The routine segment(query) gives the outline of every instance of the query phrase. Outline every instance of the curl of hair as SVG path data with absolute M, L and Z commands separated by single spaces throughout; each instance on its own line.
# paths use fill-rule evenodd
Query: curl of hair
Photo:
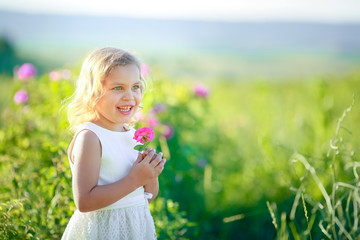
M 70 98 L 67 108 L 67 115 L 71 130 L 75 131 L 80 124 L 93 120 L 97 118 L 97 113 L 95 110 L 95 106 L 98 101 L 104 94 L 103 83 L 107 77 L 115 67 L 133 64 L 139 69 L 139 74 L 141 71 L 141 63 L 135 56 L 121 49 L 108 47 L 97 50 L 89 54 L 89 56 L 85 59 L 81 69 L 80 75 L 76 82 L 76 88 L 73 94 Z M 145 81 L 140 74 L 141 90 L 143 96 L 146 86 Z

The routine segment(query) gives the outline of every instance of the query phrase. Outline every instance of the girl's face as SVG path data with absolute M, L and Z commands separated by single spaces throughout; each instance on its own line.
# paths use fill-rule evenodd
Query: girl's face
M 95 109 L 98 114 L 98 119 L 94 119 L 94 123 L 113 131 L 123 131 L 123 125 L 130 122 L 138 109 L 142 99 L 140 75 L 139 70 L 135 64 L 129 64 L 128 65 L 115 67 L 109 75 L 105 79 L 103 83 L 104 95 L 100 98 L 95 107 Z

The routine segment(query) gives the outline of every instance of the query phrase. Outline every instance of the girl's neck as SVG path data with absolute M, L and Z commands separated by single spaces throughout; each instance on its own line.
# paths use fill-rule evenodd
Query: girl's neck
M 130 130 L 128 124 L 119 124 L 115 125 L 103 123 L 102 121 L 94 120 L 93 120 L 89 122 L 91 122 L 101 127 L 111 131 L 121 132 L 125 132 Z

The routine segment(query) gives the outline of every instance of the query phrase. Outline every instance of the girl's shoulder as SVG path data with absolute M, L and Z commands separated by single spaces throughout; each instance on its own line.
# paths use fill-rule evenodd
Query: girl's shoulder
M 84 129 L 77 131 L 72 140 L 67 151 L 68 157 L 71 163 L 74 163 L 73 158 L 74 160 L 74 153 L 76 154 L 83 151 L 88 151 L 88 149 L 90 149 L 97 152 L 100 151 L 101 153 L 101 146 L 99 143 L 99 138 L 97 134 L 96 134 L 92 131 L 88 129 L 84 128 Z
M 78 133 L 75 137 L 76 137 L 76 141 L 80 146 L 84 146 L 89 147 L 98 146 L 99 144 L 99 139 L 97 135 L 92 131 L 87 129 L 84 129 Z

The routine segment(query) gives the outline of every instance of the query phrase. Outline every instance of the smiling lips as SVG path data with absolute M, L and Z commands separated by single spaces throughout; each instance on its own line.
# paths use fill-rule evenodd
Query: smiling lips
M 123 114 L 130 114 L 132 109 L 133 109 L 133 106 L 128 105 L 130 106 L 125 106 L 117 107 L 118 111 L 122 113 Z

